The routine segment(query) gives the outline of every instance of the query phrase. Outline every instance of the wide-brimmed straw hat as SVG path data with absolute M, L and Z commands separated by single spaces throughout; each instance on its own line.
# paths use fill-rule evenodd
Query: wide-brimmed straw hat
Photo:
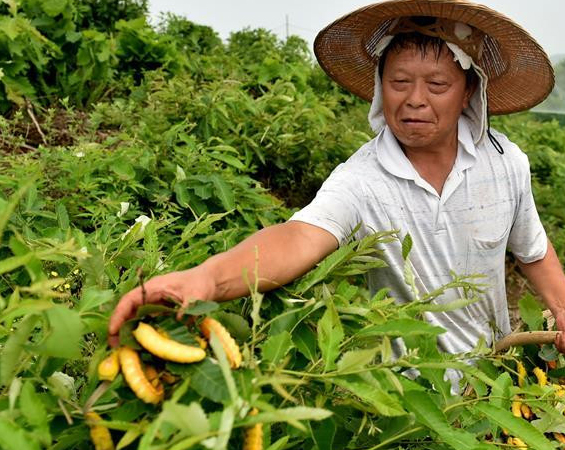
M 314 45 L 315 54 L 321 66 L 330 77 L 350 92 L 368 101 L 372 101 L 375 82 L 375 71 L 379 58 L 379 44 L 382 38 L 394 32 L 398 18 L 427 16 L 450 20 L 456 23 L 466 24 L 480 33 L 482 42 L 480 51 L 473 55 L 476 64 L 480 66 L 488 77 L 488 111 L 492 114 L 505 114 L 530 109 L 545 99 L 554 87 L 554 72 L 548 57 L 539 44 L 521 27 L 505 16 L 485 6 L 461 0 L 392 0 L 363 7 L 340 18 L 326 27 L 317 35 Z

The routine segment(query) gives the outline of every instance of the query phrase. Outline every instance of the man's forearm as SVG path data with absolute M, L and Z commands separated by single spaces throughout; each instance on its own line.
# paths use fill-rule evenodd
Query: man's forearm
M 533 285 L 536 291 L 542 298 L 547 306 L 552 312 L 554 316 L 565 313 L 565 276 L 552 244 L 548 240 L 548 248 L 545 257 L 541 260 L 526 264 L 526 263 L 517 262 L 522 271 Z
M 276 288 L 285 284 L 304 274 L 322 259 L 337 248 L 337 241 L 330 233 L 317 227 L 299 222 L 289 222 L 266 228 L 256 233 L 228 251 L 214 256 L 201 265 L 201 270 L 215 280 L 216 290 L 213 296 L 214 300 L 221 301 L 248 295 L 250 286 L 254 286 L 257 278 L 259 290 L 264 291 Z

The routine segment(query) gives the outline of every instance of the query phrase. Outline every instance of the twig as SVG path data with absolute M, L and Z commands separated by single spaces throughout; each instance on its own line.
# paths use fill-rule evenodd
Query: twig
M 33 151 L 37 151 L 37 148 L 34 147 L 24 143 L 20 144 L 17 145 L 20 147 L 29 150 Z
M 109 388 L 111 383 L 108 381 L 103 381 L 93 392 L 87 400 L 84 405 L 83 409 L 83 413 L 89 412 L 92 407 L 100 397 L 106 393 Z
M 495 343 L 495 352 L 498 353 L 504 351 L 513 346 L 521 346 L 529 344 L 552 344 L 559 332 L 557 331 L 530 331 L 526 332 L 512 333 L 504 337 Z
M 69 425 L 73 425 L 73 420 L 63 403 L 61 399 L 58 399 L 58 404 L 65 417 L 68 424 Z
M 30 101 L 26 99 L 26 106 L 27 112 L 41 137 L 44 144 L 47 145 L 47 141 L 46 137 L 41 128 L 33 112 L 33 107 Z

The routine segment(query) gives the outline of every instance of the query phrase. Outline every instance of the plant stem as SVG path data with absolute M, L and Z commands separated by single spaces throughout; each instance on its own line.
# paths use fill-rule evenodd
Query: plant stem
M 376 450 L 384 447 L 391 443 L 392 443 L 404 437 L 424 429 L 425 428 L 421 426 L 419 427 L 413 428 L 396 435 L 366 450 Z

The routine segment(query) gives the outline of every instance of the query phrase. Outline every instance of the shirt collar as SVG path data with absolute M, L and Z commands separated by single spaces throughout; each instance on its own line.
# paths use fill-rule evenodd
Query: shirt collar
M 396 177 L 413 180 L 420 176 L 402 150 L 391 129 L 386 125 L 377 138 L 377 159 L 384 169 Z M 458 154 L 452 170 L 459 172 L 471 167 L 476 160 L 476 149 L 468 123 L 468 119 L 462 116 L 458 123 Z

